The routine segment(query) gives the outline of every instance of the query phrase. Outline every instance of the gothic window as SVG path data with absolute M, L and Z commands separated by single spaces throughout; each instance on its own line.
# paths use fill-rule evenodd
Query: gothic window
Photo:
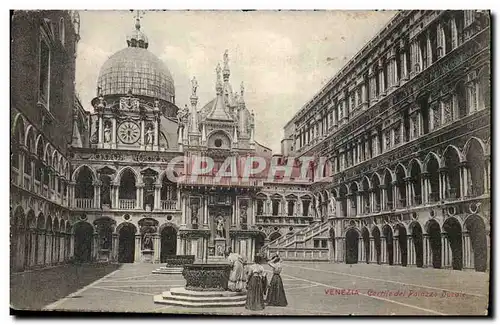
M 65 30 L 64 19 L 65 18 L 61 17 L 59 23 L 59 34 L 60 40 L 63 45 L 65 45 Z
M 49 102 L 50 80 L 50 55 L 51 55 L 49 46 L 47 41 L 42 37 L 40 42 L 39 65 L 39 101 L 45 105 L 46 109 L 49 109 Z
M 394 145 L 397 146 L 400 142 L 400 136 L 402 125 L 400 125 L 394 129 Z

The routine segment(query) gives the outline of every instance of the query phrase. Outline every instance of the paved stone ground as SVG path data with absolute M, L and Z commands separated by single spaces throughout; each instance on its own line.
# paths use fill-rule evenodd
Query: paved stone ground
M 66 296 L 116 270 L 120 267 L 118 264 L 84 264 L 80 265 L 74 264 L 54 267 L 38 270 L 19 273 L 12 273 L 10 276 L 10 306 L 15 309 L 26 309 L 37 310 L 41 309 L 48 304 L 52 303 Z
M 174 287 L 183 286 L 185 282 L 181 275 L 160 275 L 150 273 L 159 265 L 143 264 L 124 264 L 117 270 L 101 278 L 95 282 L 44 308 L 54 310 L 129 312 L 180 313 L 230 314 L 317 315 L 485 315 L 488 303 L 488 273 L 411 268 L 394 266 L 329 264 L 330 263 L 298 263 L 286 262 L 282 275 L 289 304 L 287 307 L 268 307 L 263 311 L 256 312 L 247 310 L 243 307 L 231 308 L 185 308 L 153 304 L 153 296 Z M 388 295 L 396 293 L 402 296 Z

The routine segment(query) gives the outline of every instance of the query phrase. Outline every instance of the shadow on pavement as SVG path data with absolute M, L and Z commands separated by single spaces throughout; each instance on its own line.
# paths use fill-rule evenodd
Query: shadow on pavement
M 21 273 L 11 274 L 10 279 L 10 307 L 15 310 L 39 310 L 48 305 L 65 297 L 91 283 L 120 268 L 121 264 L 100 264 L 77 264 L 67 265 Z M 76 295 L 73 299 L 79 299 Z

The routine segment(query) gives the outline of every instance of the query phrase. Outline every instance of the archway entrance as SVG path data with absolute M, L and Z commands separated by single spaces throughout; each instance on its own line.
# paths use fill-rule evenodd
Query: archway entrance
M 118 235 L 119 244 L 118 255 L 118 262 L 123 263 L 134 263 L 135 247 L 135 241 L 136 227 L 131 224 L 125 224 L 120 228 Z
M 160 260 L 163 264 L 168 256 L 176 255 L 177 245 L 177 232 L 175 228 L 171 226 L 167 226 L 162 229 L 161 234 L 161 239 Z
M 414 247 L 415 253 L 415 263 L 417 267 L 422 267 L 423 265 L 423 232 L 421 227 L 419 223 L 415 222 L 414 223 L 411 232 Z
M 380 230 L 377 228 L 379 227 L 375 227 L 372 232 L 373 234 L 375 250 L 375 259 L 378 265 L 379 264 L 381 263 L 381 241 Z
M 93 235 L 93 227 L 89 223 L 85 222 L 80 222 L 75 225 L 75 231 L 74 236 L 75 240 L 74 255 L 77 262 L 83 263 L 91 261 L 92 243 Z
M 460 270 L 463 268 L 462 251 L 462 234 L 461 227 L 458 221 L 454 218 L 448 218 L 445 222 L 443 226 L 443 230 L 446 231 L 449 243 L 451 249 L 452 255 L 451 265 L 454 270 Z
M 261 253 L 260 252 L 261 248 L 265 245 L 265 234 L 261 232 L 259 232 L 255 239 L 255 254 Z
M 383 229 L 384 237 L 385 235 L 386 247 L 387 261 L 389 265 L 393 265 L 394 263 L 394 258 L 393 239 L 393 234 L 392 230 L 389 226 L 385 226 Z
M 396 228 L 398 232 L 398 242 L 400 250 L 401 260 L 401 265 L 403 266 L 407 266 L 408 262 L 407 238 L 407 232 L 404 226 L 402 225 L 397 225 Z
M 478 215 L 473 215 L 468 217 L 465 223 L 465 226 L 469 234 L 473 256 L 474 270 L 484 272 L 487 270 L 487 242 L 486 231 L 484 221 Z
M 428 227 L 429 240 L 431 249 L 431 255 L 433 268 L 441 268 L 441 251 L 442 247 L 441 242 L 441 232 L 439 224 L 435 220 L 431 220 Z
M 354 264 L 358 263 L 358 232 L 354 229 L 350 229 L 346 234 L 346 264 Z

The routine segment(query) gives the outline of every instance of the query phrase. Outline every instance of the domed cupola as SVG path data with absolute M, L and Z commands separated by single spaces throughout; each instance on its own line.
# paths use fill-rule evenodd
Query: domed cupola
M 129 34 L 126 39 L 128 46 L 112 55 L 102 66 L 98 77 L 97 86 L 104 98 L 108 96 L 118 97 L 130 95 L 140 97 L 145 97 L 155 100 L 165 101 L 175 105 L 175 90 L 173 77 L 165 64 L 155 55 L 148 50 L 149 44 L 147 36 L 141 30 L 141 26 L 139 18 L 137 18 L 134 31 Z

